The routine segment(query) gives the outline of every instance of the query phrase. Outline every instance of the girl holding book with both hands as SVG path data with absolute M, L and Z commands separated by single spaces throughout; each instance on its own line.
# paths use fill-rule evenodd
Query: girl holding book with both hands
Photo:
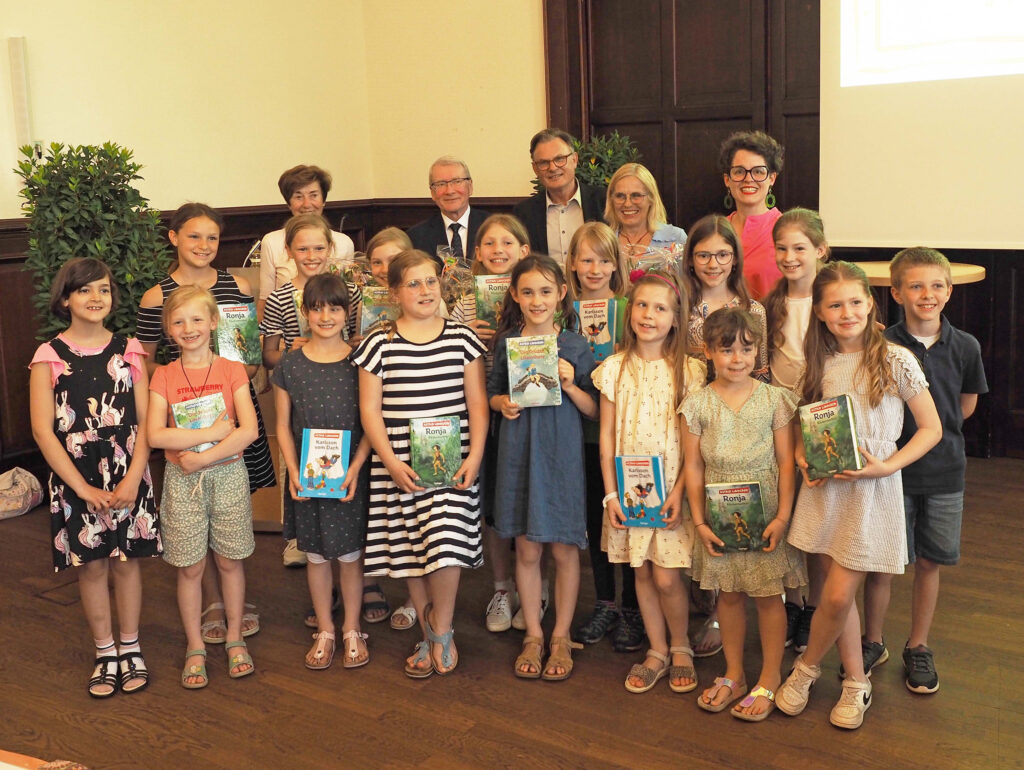
M 716 378 L 710 385 L 689 397 L 683 405 L 686 487 L 699 541 L 694 551 L 693 576 L 703 589 L 719 590 L 717 608 L 726 662 L 726 672 L 698 697 L 698 706 L 709 712 L 721 712 L 743 697 L 730 713 L 744 721 L 762 721 L 771 713 L 781 674 L 787 619 L 781 596 L 785 589 L 797 589 L 806 579 L 802 555 L 784 540 L 793 504 L 795 478 L 792 421 L 796 400 L 790 391 L 763 383 L 751 376 L 759 356 L 761 328 L 755 316 L 739 308 L 723 308 L 709 315 L 704 324 L 705 354 L 715 367 Z M 706 504 L 705 484 L 734 484 L 740 489 L 745 482 L 756 482 L 764 518 L 753 512 L 764 529 L 759 538 L 756 523 L 738 514 L 736 500 L 730 500 L 729 513 L 723 514 L 714 495 L 710 506 Z M 762 668 L 756 685 L 748 694 L 742 660 L 746 627 L 746 597 L 753 597 L 757 610 L 762 652 Z M 732 529 L 730 553 L 725 551 L 726 526 Z M 743 491 L 733 490 L 722 497 L 744 497 Z
M 911 351 L 887 342 L 876 322 L 877 315 L 866 275 L 858 266 L 842 261 L 826 264 L 816 276 L 812 289 L 814 315 L 804 345 L 806 368 L 799 392 L 803 405 L 848 394 L 855 413 L 859 450 L 865 461 L 862 469 L 845 471 L 829 479 L 809 480 L 803 440 L 796 442 L 796 458 L 806 484 L 797 501 L 788 541 L 794 546 L 823 560 L 826 574 L 821 601 L 813 616 L 807 648 L 778 692 L 777 705 L 786 714 L 797 715 L 805 709 L 811 687 L 821 674 L 821 661 L 834 643 L 838 646 L 844 677 L 840 699 L 829 715 L 833 725 L 851 730 L 859 727 L 871 702 L 872 688 L 864 668 L 856 593 L 868 572 L 902 574 L 907 560 L 906 528 L 900 469 L 922 457 L 941 438 L 941 423 L 920 366 Z M 897 450 L 906 402 L 918 428 L 908 443 Z
M 356 370 L 350 359 L 351 348 L 342 337 L 350 304 L 346 283 L 337 275 L 324 274 L 312 276 L 304 286 L 301 310 L 311 330 L 309 340 L 301 349 L 286 354 L 272 374 L 277 416 L 277 433 L 287 469 L 287 494 L 284 507 L 284 537 L 296 537 L 299 549 L 307 554 L 307 578 L 317 623 L 314 644 L 305 657 L 305 666 L 318 671 L 330 667 L 336 648 L 335 626 L 331 612 L 333 575 L 331 562 L 336 559 L 340 566 L 340 581 L 344 612 L 342 640 L 344 647 L 344 668 L 363 667 L 370 659 L 359 621 L 363 586 L 362 550 L 365 542 L 369 474 L 362 472 L 370 451 L 369 441 L 363 434 L 360 421 Z M 305 429 L 325 429 L 350 432 L 351 457 L 335 461 L 348 461 L 347 471 L 340 485 L 345 494 L 340 498 L 310 497 L 303 485 L 305 476 L 299 455 Z
M 588 343 L 575 331 L 578 322 L 561 269 L 550 257 L 532 255 L 518 261 L 502 308 L 493 367 L 487 383 L 491 409 L 502 415 L 499 433 L 495 503 L 495 532 L 502 538 L 516 537 L 516 574 L 526 633 L 513 673 L 519 678 L 561 680 L 569 678 L 573 665 L 571 650 L 582 646 L 568 638 L 579 589 L 579 550 L 586 547 L 582 429 L 582 417 L 596 418 L 597 405 L 590 375 L 595 363 Z M 522 346 L 521 338 L 545 335 L 546 340 L 532 342 L 558 356 L 550 371 L 531 366 L 521 382 L 510 383 L 508 349 Z M 547 543 L 555 564 L 555 624 L 549 644 L 550 655 L 542 668 L 544 642 L 542 629 L 541 558 Z M 561 387 L 559 405 L 520 406 L 510 395 L 515 391 L 537 395 L 546 390 L 545 402 L 555 387 Z
M 637 278 L 630 293 L 622 352 L 614 355 L 598 367 L 592 377 L 601 394 L 600 419 L 600 458 L 605 494 L 603 504 L 607 515 L 601 543 L 609 562 L 632 566 L 636 582 L 636 593 L 650 647 L 643 662 L 632 667 L 624 683 L 627 691 L 644 693 L 668 675 L 672 691 L 685 693 L 697 687 L 692 650 L 687 642 L 688 602 L 682 569 L 690 566 L 694 532 L 684 494 L 678 411 L 687 393 L 702 387 L 707 373 L 702 363 L 686 355 L 687 296 L 674 276 L 666 272 L 651 271 Z M 662 461 L 666 494 L 661 511 L 664 527 L 629 526 L 619 499 L 628 492 L 619 488 L 616 471 L 616 455 L 658 456 Z

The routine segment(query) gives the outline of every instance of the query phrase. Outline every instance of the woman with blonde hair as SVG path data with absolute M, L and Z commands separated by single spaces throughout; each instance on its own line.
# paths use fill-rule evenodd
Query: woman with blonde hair
M 667 213 L 658 191 L 657 183 L 649 170 L 640 163 L 626 163 L 613 174 L 608 187 L 604 216 L 605 220 L 617 234 L 621 251 L 625 257 L 641 254 L 649 248 L 667 248 L 674 244 L 682 247 L 686 240 L 685 230 L 667 223 Z

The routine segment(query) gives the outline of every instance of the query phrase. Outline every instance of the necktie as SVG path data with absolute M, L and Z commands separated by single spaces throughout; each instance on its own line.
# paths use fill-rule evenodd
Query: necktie
M 459 236 L 460 223 L 453 223 L 448 227 L 451 231 L 451 248 L 453 256 L 460 258 L 464 256 L 464 254 L 461 237 Z

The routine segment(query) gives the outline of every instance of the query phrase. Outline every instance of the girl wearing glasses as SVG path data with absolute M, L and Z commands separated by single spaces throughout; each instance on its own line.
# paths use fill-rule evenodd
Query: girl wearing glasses
M 461 569 L 481 567 L 482 553 L 477 475 L 483 458 L 489 415 L 486 392 L 482 343 L 469 327 L 437 316 L 437 308 L 442 301 L 437 261 L 423 251 L 409 250 L 396 255 L 388 268 L 388 283 L 400 315 L 393 324 L 368 334 L 352 357 L 359 370 L 360 409 L 363 427 L 372 447 L 369 510 L 364 565 L 366 575 L 405 578 L 424 636 L 404 665 L 407 676 L 418 679 L 451 673 L 459 663 L 452 624 Z M 463 460 L 454 475 L 454 486 L 426 488 L 410 465 L 410 418 L 458 416 Z
M 752 297 L 759 301 L 769 292 L 781 275 L 775 261 L 772 229 L 781 212 L 774 208 L 775 198 L 772 188 L 783 165 L 784 149 L 775 139 L 760 131 L 733 133 L 721 146 L 719 164 L 727 191 L 724 201 L 726 210 L 735 207 L 735 211 L 728 215 L 729 222 L 742 241 L 745 260 L 743 271 Z
M 685 230 L 667 223 L 667 213 L 659 194 L 655 179 L 646 167 L 638 163 L 626 163 L 615 172 L 609 184 L 604 215 L 605 220 L 616 232 L 621 253 L 626 258 L 642 254 L 649 249 L 664 249 L 676 244 L 680 247 L 685 243 L 687 238 Z

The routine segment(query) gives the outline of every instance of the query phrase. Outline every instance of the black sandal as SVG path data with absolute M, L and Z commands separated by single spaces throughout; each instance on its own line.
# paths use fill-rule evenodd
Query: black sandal
M 136 693 L 146 688 L 149 683 L 148 671 L 141 653 L 136 651 L 124 653 L 118 656 L 118 660 L 120 672 L 120 689 L 126 694 Z M 142 679 L 142 683 L 129 689 L 127 685 L 130 681 Z
M 363 598 L 361 617 L 364 622 L 373 624 L 382 622 L 390 617 L 392 611 L 389 603 L 382 589 L 378 583 L 374 583 L 363 587 Z M 367 601 L 364 597 L 368 594 L 377 594 L 382 598 L 378 600 Z M 383 614 L 378 617 L 372 617 L 367 614 L 372 611 L 383 611 Z
M 112 655 L 95 658 L 94 672 L 89 681 L 88 693 L 92 698 L 103 699 L 111 697 L 116 694 L 119 686 L 118 669 L 118 658 Z M 94 689 L 104 685 L 112 688 L 110 692 L 96 693 Z

